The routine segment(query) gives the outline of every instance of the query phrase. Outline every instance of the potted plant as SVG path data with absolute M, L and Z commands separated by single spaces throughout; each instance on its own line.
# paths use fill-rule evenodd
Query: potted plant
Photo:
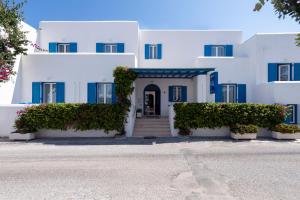
M 272 138 L 282 140 L 293 140 L 297 138 L 296 136 L 300 133 L 300 130 L 297 125 L 284 124 L 280 124 L 272 128 Z
M 140 108 L 139 107 L 136 111 L 136 116 L 137 118 L 141 118 L 142 116 L 142 109 Z
M 249 140 L 256 139 L 258 130 L 258 127 L 254 125 L 245 125 L 237 124 L 230 127 L 231 137 L 236 140 Z

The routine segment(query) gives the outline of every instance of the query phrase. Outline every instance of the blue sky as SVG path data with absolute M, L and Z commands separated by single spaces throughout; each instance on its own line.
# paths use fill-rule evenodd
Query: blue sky
M 104 20 L 134 20 L 139 22 L 141 28 L 162 29 L 236 29 L 244 31 L 244 40 L 258 32 L 300 32 L 300 26 L 293 20 L 288 17 L 283 20 L 279 20 L 275 15 L 273 9 L 270 5 L 266 6 L 261 12 L 257 13 L 252 11 L 257 0 L 29 0 L 24 8 L 25 21 L 34 27 L 38 27 L 38 22 L 44 20 L 49 20 L 53 21 L 58 20 L 95 20 L 99 21 Z

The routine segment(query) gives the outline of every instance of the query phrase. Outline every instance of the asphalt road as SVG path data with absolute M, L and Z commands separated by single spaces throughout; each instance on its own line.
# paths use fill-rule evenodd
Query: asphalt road
M 46 200 L 50 199 L 61 200 L 127 200 L 150 200 L 154 199 L 187 200 L 201 199 L 208 200 L 246 199 L 265 200 L 300 200 L 300 141 L 292 142 L 259 141 L 247 142 L 217 141 L 206 141 L 194 139 L 162 139 L 154 140 L 132 139 L 115 140 L 107 139 L 93 140 L 89 139 L 79 140 L 73 140 L 39 140 L 27 143 L 12 143 L 4 141 L 0 141 L 0 200 Z

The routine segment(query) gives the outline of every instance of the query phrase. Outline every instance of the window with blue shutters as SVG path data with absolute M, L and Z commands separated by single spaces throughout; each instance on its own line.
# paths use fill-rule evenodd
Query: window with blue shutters
M 232 57 L 233 55 L 233 45 L 205 45 L 204 48 L 204 56 L 209 57 Z
M 93 103 L 106 104 L 112 104 L 116 102 L 115 85 L 114 83 L 88 83 L 88 103 L 95 104 Z
M 73 42 L 69 43 L 58 43 L 53 42 L 49 43 L 49 52 L 52 53 L 76 53 L 77 51 L 77 43 Z
M 162 59 L 162 44 L 145 44 L 145 59 Z
M 220 84 L 216 90 L 216 102 L 231 103 L 245 103 L 247 102 L 246 93 L 246 84 Z
M 96 52 L 99 53 L 124 53 L 125 51 L 125 44 L 123 43 L 96 43 Z
M 169 102 L 187 102 L 187 86 L 169 86 Z
M 300 80 L 300 65 L 296 63 L 295 64 L 287 63 L 269 63 L 268 66 L 268 82 L 279 81 L 293 81 Z
M 287 107 L 285 121 L 286 124 L 297 124 L 297 105 L 293 104 L 291 104 L 287 105 Z
M 32 103 L 64 103 L 65 101 L 65 83 L 61 82 L 33 82 L 32 85 Z

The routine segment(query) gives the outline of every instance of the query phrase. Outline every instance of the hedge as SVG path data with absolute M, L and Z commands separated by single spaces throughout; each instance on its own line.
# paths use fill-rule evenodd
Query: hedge
M 22 133 L 35 132 L 41 129 L 48 129 L 63 130 L 72 129 L 84 131 L 87 130 L 103 130 L 107 132 L 112 131 L 117 131 L 121 133 L 124 129 L 124 123 L 126 115 L 126 112 L 124 112 L 124 107 L 118 104 L 109 105 L 103 104 L 43 104 L 41 105 L 28 107 L 21 111 L 19 111 L 18 116 L 15 122 L 15 127 L 18 132 Z
M 237 124 L 230 127 L 231 134 L 232 133 L 239 134 L 253 134 L 258 132 L 258 127 L 255 125 L 245 125 Z
M 297 125 L 285 124 L 278 124 L 280 125 L 276 125 L 273 129 L 272 127 L 272 131 L 279 132 L 283 134 L 292 134 L 299 133 L 300 131 L 300 130 Z
M 174 105 L 174 110 L 176 114 L 175 119 L 175 128 L 178 128 L 182 134 L 186 134 L 190 132 L 190 129 L 205 128 L 216 128 L 226 126 L 232 126 L 236 124 L 251 125 L 249 124 L 255 125 L 259 127 L 271 128 L 283 122 L 285 117 L 285 110 L 284 106 L 278 105 L 249 104 L 226 103 L 222 104 L 218 103 L 181 103 Z

